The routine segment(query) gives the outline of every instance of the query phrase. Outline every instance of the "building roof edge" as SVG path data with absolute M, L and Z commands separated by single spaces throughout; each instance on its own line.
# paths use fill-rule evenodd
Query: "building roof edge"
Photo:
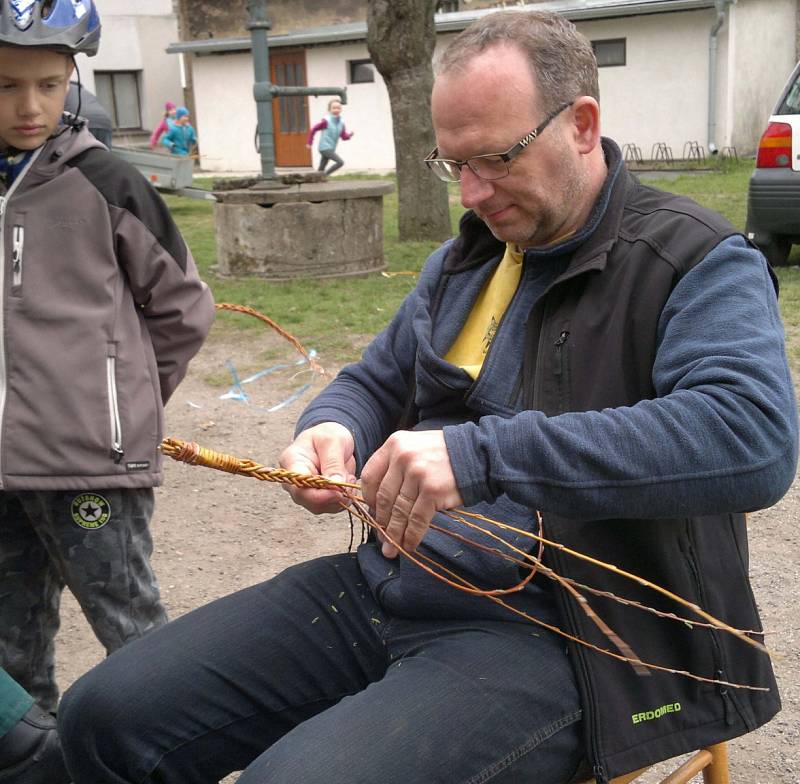
M 714 0 L 549 0 L 539 3 L 514 6 L 512 10 L 546 10 L 560 13 L 573 21 L 579 21 L 713 8 L 715 4 Z M 289 33 L 269 36 L 269 47 L 294 47 L 340 43 L 366 39 L 367 29 L 366 22 L 354 22 L 345 24 L 299 30 Z M 167 54 L 191 53 L 200 55 L 250 51 L 252 38 L 248 37 L 199 39 L 172 43 L 166 49 Z M 459 32 L 477 19 L 498 9 L 479 9 L 475 10 L 435 14 L 436 33 Z

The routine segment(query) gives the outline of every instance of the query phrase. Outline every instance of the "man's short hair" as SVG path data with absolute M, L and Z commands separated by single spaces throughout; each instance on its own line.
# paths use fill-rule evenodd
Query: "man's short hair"
M 550 114 L 560 106 L 586 94 L 599 101 L 597 62 L 590 42 L 578 31 L 573 23 L 556 13 L 541 11 L 498 11 L 486 15 L 475 21 L 455 38 L 437 60 L 436 67 L 437 75 L 462 69 L 477 55 L 496 45 L 509 44 L 517 47 L 527 56 L 535 82 L 539 88 L 543 113 Z

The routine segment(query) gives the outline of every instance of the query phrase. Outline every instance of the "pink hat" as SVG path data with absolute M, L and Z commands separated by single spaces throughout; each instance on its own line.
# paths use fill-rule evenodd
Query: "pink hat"
M 165 109 L 167 110 L 171 110 L 176 108 L 176 104 L 174 102 L 170 101 L 166 101 L 165 105 Z

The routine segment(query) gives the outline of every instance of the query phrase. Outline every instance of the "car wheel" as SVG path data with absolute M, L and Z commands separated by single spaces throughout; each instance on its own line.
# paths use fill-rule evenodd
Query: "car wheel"
M 761 239 L 756 239 L 755 241 L 758 247 L 772 266 L 783 266 L 787 264 L 792 245 L 789 239 L 783 236 L 777 235 L 761 235 Z

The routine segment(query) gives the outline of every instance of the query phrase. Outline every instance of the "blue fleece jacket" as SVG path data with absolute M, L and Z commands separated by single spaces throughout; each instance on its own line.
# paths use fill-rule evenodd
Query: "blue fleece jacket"
M 658 397 L 627 407 L 550 416 L 520 408 L 515 396 L 523 351 L 524 323 L 532 305 L 566 262 L 565 248 L 574 243 L 526 252 L 522 281 L 496 335 L 477 381 L 442 359 L 459 331 L 493 265 L 476 269 L 464 286 L 448 286 L 438 314 L 448 314 L 432 326 L 429 306 L 449 243 L 431 255 L 413 292 L 405 300 L 392 322 L 368 347 L 361 361 L 349 366 L 310 404 L 298 423 L 297 432 L 322 421 L 337 421 L 353 432 L 359 467 L 386 438 L 401 414 L 410 375 L 416 373 L 420 429 L 442 428 L 458 486 L 467 508 L 520 527 L 533 528 L 533 509 L 579 519 L 650 518 L 748 511 L 769 506 L 779 499 L 793 481 L 797 457 L 797 413 L 775 293 L 764 258 L 740 236 L 732 236 L 720 244 L 677 283 L 660 317 L 652 379 Z M 458 614 L 466 599 L 401 559 L 388 561 L 373 544 L 359 549 L 359 559 L 368 581 L 391 609 L 403 614 Z M 441 558 L 491 587 L 511 585 L 519 578 L 506 562 L 474 551 L 431 531 L 423 544 Z M 533 588 L 515 602 L 544 616 L 547 603 Z M 435 522 L 449 526 L 440 514 Z

